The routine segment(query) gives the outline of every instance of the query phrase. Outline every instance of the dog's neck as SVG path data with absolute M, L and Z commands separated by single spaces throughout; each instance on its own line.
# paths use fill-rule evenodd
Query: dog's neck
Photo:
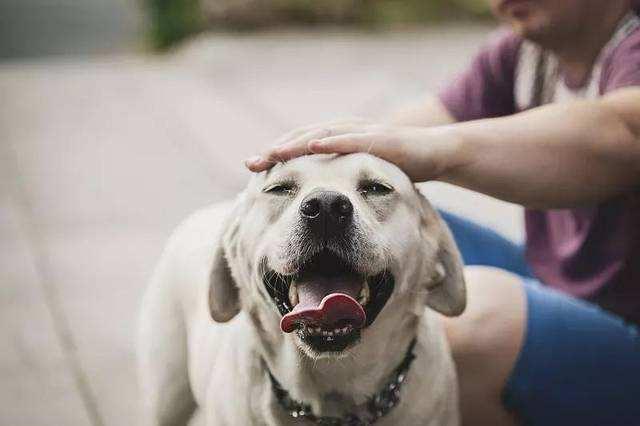
M 314 359 L 303 353 L 296 347 L 292 339 L 282 339 L 281 344 L 272 346 L 273 351 L 265 351 L 262 356 L 270 372 L 277 381 L 289 394 L 291 398 L 309 404 L 316 415 L 336 416 L 364 403 L 381 390 L 393 375 L 395 370 L 406 357 L 409 346 L 417 335 L 417 329 L 420 319 L 413 315 L 406 315 L 393 333 L 384 333 L 384 328 L 376 330 L 367 330 L 370 334 L 363 336 L 365 340 L 349 351 L 341 358 L 324 358 Z
M 416 340 L 414 339 L 410 344 L 401 363 L 395 368 L 393 374 L 379 391 L 369 397 L 366 403 L 353 406 L 350 411 L 344 413 L 340 416 L 328 416 L 316 415 L 310 405 L 303 402 L 292 399 L 288 391 L 278 382 L 265 365 L 265 369 L 267 369 L 273 392 L 280 408 L 296 419 L 304 419 L 321 424 L 338 424 L 361 425 L 374 423 L 391 412 L 400 402 L 401 391 L 408 372 L 415 358 L 414 351 Z

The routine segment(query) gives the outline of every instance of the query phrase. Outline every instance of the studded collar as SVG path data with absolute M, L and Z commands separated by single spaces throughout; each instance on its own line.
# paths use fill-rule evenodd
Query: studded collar
M 416 343 L 415 338 L 410 344 L 403 360 L 395 369 L 393 374 L 380 391 L 368 398 L 367 402 L 358 406 L 354 410 L 339 417 L 321 416 L 314 415 L 310 405 L 293 399 L 267 368 L 273 391 L 280 406 L 293 419 L 305 420 L 323 426 L 365 426 L 373 424 L 390 412 L 400 402 L 400 391 L 414 357 L 413 350 Z

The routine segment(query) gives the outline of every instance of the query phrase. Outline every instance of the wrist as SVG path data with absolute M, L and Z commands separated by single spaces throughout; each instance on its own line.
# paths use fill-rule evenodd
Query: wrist
M 421 144 L 423 160 L 426 169 L 430 175 L 428 179 L 448 182 L 455 181 L 457 176 L 464 172 L 466 168 L 471 161 L 472 153 L 468 146 L 465 139 L 459 129 L 460 125 L 454 124 L 424 129 L 425 133 L 423 143 Z

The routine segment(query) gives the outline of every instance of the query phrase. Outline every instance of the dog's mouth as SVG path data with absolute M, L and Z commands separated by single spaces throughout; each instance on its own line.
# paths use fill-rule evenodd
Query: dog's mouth
M 295 331 L 302 341 L 318 352 L 339 352 L 356 342 L 359 338 L 362 329 L 372 324 L 388 300 L 394 288 L 394 278 L 387 270 L 372 276 L 367 276 L 357 272 L 353 266 L 326 248 L 303 263 L 295 274 L 283 275 L 268 269 L 263 278 L 264 284 L 282 316 L 280 325 L 283 332 L 290 333 Z

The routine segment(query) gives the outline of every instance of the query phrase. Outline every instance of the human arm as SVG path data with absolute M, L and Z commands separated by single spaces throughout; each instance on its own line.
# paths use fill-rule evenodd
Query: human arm
M 360 118 L 352 118 L 300 127 L 288 132 L 278 139 L 275 144 L 261 155 L 246 160 L 247 167 L 254 172 L 259 172 L 269 168 L 278 162 L 286 161 L 299 156 L 313 154 L 308 148 L 309 142 L 318 138 L 329 136 L 331 131 L 343 131 L 350 128 L 364 128 L 364 126 L 373 126 L 374 122 Z M 390 115 L 386 121 L 389 125 L 404 126 L 427 127 L 451 124 L 456 121 L 437 96 L 428 96 L 423 100 L 405 105 Z
M 615 91 L 597 100 L 545 106 L 508 117 L 475 121 L 451 127 L 446 132 L 458 148 L 450 167 L 440 176 L 441 180 L 534 208 L 563 208 L 590 204 L 640 189 L 640 88 L 627 88 Z
M 376 125 L 343 125 L 323 129 L 326 136 L 315 138 L 304 148 L 313 153 L 337 153 L 368 152 L 398 165 L 415 181 L 438 180 L 451 183 L 529 207 L 546 208 L 561 208 L 593 203 L 637 189 L 640 185 L 640 88 L 627 88 L 617 90 L 597 100 L 548 105 L 505 117 L 486 119 L 429 128 Z M 259 166 L 271 155 L 288 158 L 290 146 L 275 147 L 257 162 L 249 163 L 248 167 Z

